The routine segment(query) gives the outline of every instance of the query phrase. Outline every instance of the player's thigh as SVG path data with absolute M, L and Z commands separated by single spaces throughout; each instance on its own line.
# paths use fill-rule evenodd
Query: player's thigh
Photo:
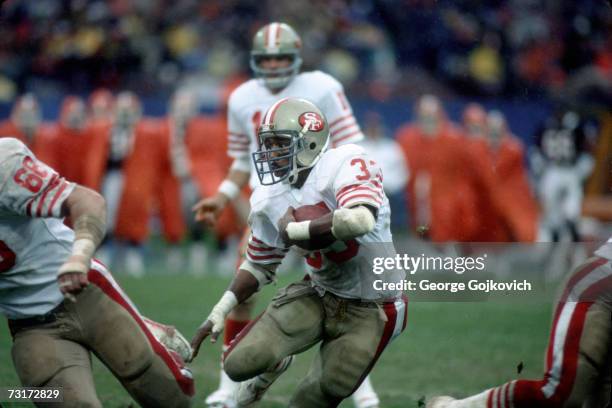
M 384 304 L 381 309 L 375 308 L 351 306 L 347 309 L 344 325 L 346 329 L 340 336 L 324 341 L 320 350 L 321 360 L 320 384 L 324 392 L 330 396 L 344 398 L 352 394 L 371 370 L 382 353 L 390 342 L 405 329 L 406 321 L 406 304 L 404 300 L 398 300 L 397 302 Z
M 16 334 L 12 348 L 12 357 L 15 368 L 23 386 L 50 387 L 62 387 L 64 402 L 59 406 L 68 406 L 99 407 L 101 405 L 97 398 L 91 372 L 91 362 L 89 352 L 81 345 L 75 342 L 61 338 L 57 335 L 61 329 L 52 326 L 45 329 L 33 329 L 20 331 Z M 54 406 L 46 404 L 44 406 Z
M 244 380 L 267 370 L 280 361 L 284 357 L 298 353 L 310 347 L 320 340 L 322 334 L 324 314 L 320 298 L 313 293 L 308 283 L 299 282 L 279 290 L 264 313 L 243 330 L 234 341 L 225 355 L 224 366 L 225 370 L 230 377 L 240 380 Z
M 87 346 L 97 355 L 100 360 L 112 370 L 115 375 L 121 379 L 135 376 L 145 371 L 152 362 L 154 352 L 145 334 L 138 323 L 128 309 L 122 304 L 124 300 L 120 298 L 115 298 L 104 293 L 103 289 L 94 284 L 90 286 L 78 296 L 78 311 L 83 327 L 84 338 Z
M 100 265 L 95 264 L 88 276 L 92 285 L 78 297 L 79 312 L 88 346 L 113 372 L 138 402 L 145 406 L 170 406 L 168 401 L 174 400 L 171 406 L 184 406 L 195 392 L 192 375 L 155 337 L 147 327 L 142 318 L 129 299 L 105 269 Z

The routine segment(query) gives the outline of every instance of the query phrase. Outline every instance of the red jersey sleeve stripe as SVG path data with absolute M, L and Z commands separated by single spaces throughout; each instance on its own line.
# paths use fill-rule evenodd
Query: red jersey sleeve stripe
M 377 189 L 369 187 L 367 185 L 363 185 L 344 192 L 340 194 L 336 195 L 336 200 L 339 201 L 345 196 L 349 194 L 353 193 L 357 191 L 367 192 L 371 192 L 375 194 L 380 196 L 381 195 L 381 191 Z
M 353 118 L 354 120 L 354 116 L 353 114 L 349 114 L 338 118 L 329 124 L 330 131 L 333 127 L 334 127 L 340 124 L 344 121 L 348 119 Z
M 248 249 L 251 250 L 261 252 L 270 252 L 275 250 L 277 248 L 265 247 L 261 247 L 255 246 L 250 243 L 248 245 Z
M 273 254 L 269 255 L 255 255 L 248 251 L 247 250 L 248 257 L 255 261 L 262 260 L 260 261 L 267 260 L 281 260 L 284 258 L 284 254 L 282 255 Z
M 36 198 L 36 196 L 32 197 L 28 200 L 26 208 L 26 214 L 31 217 L 32 215 L 32 206 Z
M 61 179 L 61 185 L 58 189 L 49 206 L 48 212 L 48 216 L 52 216 L 54 207 L 57 201 L 61 196 L 64 190 L 68 187 L 68 183 L 63 179 Z
M 251 236 L 251 240 L 255 242 L 256 243 L 264 245 L 266 244 L 262 241 L 253 236 Z
M 362 133 L 360 129 L 359 129 L 354 132 L 348 134 L 341 137 L 335 138 L 335 140 L 332 136 L 332 141 L 334 145 L 336 145 L 341 142 L 349 138 L 359 135 L 359 139 L 360 138 L 362 137 Z
M 339 202 L 339 206 L 342 207 L 346 206 L 348 203 L 364 201 L 365 200 L 358 200 L 361 199 L 367 199 L 367 201 L 371 201 L 376 203 L 379 205 L 383 202 L 377 197 L 371 194 L 355 194 L 357 195 L 352 195 Z
M 44 191 L 38 203 L 38 205 L 36 211 L 36 216 L 41 218 L 42 214 L 42 209 L 46 200 L 47 196 L 51 190 L 55 189 L 60 183 L 61 181 L 58 175 L 54 174 Z
M 346 124 L 346 126 L 343 126 L 341 127 L 330 131 L 331 136 L 334 137 L 338 136 L 341 132 L 351 129 L 359 129 L 359 127 L 356 122 L 351 122 L 353 123 Z

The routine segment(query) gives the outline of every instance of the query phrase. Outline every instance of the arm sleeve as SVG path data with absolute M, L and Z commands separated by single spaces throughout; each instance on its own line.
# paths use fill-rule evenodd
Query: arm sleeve
M 330 130 L 330 142 L 332 147 L 336 147 L 344 144 L 353 143 L 357 143 L 365 138 L 354 115 L 351 106 L 346 97 L 342 85 L 335 80 L 330 86 L 329 90 L 324 97 L 320 106 L 328 121 Z
M 61 205 L 74 189 L 75 184 L 68 182 L 50 167 L 35 158 L 32 152 L 19 141 L 9 146 L 2 145 L 3 152 L 0 156 L 0 201 L 3 207 L 16 214 L 32 217 L 61 217 Z
M 249 158 L 249 145 L 250 143 L 248 133 L 238 118 L 235 111 L 230 103 L 228 111 L 228 155 L 234 159 Z
M 336 177 L 333 182 L 333 189 L 338 208 L 347 207 L 353 207 L 360 204 L 368 205 L 376 209 L 380 208 L 385 198 L 383 190 L 383 177 L 381 169 L 376 162 L 364 154 L 350 157 L 343 162 L 340 166 Z
M 289 249 L 282 246 L 278 242 L 280 238 L 275 228 L 264 215 L 256 213 L 251 216 L 249 221 L 251 229 L 251 233 L 248 244 L 246 253 L 246 257 L 248 261 L 254 264 L 269 267 L 275 264 L 280 264 Z

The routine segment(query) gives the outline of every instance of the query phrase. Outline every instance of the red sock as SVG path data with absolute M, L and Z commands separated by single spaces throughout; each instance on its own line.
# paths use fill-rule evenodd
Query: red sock
M 228 318 L 225 322 L 224 339 L 224 346 L 229 346 L 231 342 L 250 322 L 250 320 L 243 321 L 239 321 Z

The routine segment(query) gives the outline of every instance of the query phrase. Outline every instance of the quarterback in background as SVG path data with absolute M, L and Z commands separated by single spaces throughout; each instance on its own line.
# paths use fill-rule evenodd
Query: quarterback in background
M 380 279 L 384 284 L 401 282 L 404 271 L 391 269 L 377 276 L 371 271 L 372 258 L 395 256 L 390 229 L 390 208 L 383 188 L 380 168 L 361 147 L 352 144 L 329 150 L 329 129 L 324 114 L 312 103 L 303 99 L 284 98 L 274 104 L 265 114 L 258 133 L 261 147 L 252 156 L 260 183 L 251 196 L 250 234 L 246 258 L 229 287 L 197 332 L 192 342 L 195 357 L 203 340 L 211 334 L 213 342 L 223 328 L 226 317 L 231 310 L 274 279 L 276 270 L 290 247 L 297 247 L 304 254 L 309 270 L 308 277 L 279 290 L 262 316 L 249 324 L 231 344 L 224 357 L 224 370 L 233 381 L 242 381 L 237 397 L 238 407 L 253 406 L 291 362 L 294 355 L 319 344 L 320 348 L 308 374 L 299 384 L 289 403 L 289 407 L 333 407 L 354 393 L 391 340 L 402 332 L 406 324 L 406 299 L 399 290 L 374 290 L 373 282 Z
M 91 363 L 91 351 L 108 367 L 139 405 L 149 407 L 188 407 L 195 390 L 190 371 L 184 367 L 183 361 L 191 356 L 189 345 L 174 329 L 151 321 L 141 316 L 130 300 L 123 292 L 104 265 L 92 258 L 103 237 L 106 226 L 105 200 L 98 193 L 65 180 L 54 170 L 38 160 L 23 143 L 14 138 L 0 138 L 0 312 L 6 316 L 13 341 L 11 353 L 16 372 L 24 387 L 61 387 L 63 391 L 62 407 L 103 407 L 95 392 Z M 62 217 L 70 218 L 74 231 L 64 225 Z
M 363 139 L 363 134 L 354 116 L 341 84 L 334 78 L 320 71 L 299 72 L 302 63 L 301 54 L 302 43 L 298 34 L 288 24 L 273 22 L 259 29 L 253 39 L 250 66 L 256 78 L 247 81 L 234 90 L 228 100 L 228 155 L 234 159 L 229 172 L 220 186 L 216 195 L 204 199 L 194 206 L 197 220 L 213 225 L 229 202 L 233 201 L 247 184 L 253 189 L 260 184 L 249 155 L 260 148 L 257 134 L 259 126 L 267 109 L 280 99 L 287 97 L 300 97 L 311 101 L 320 108 L 329 121 L 330 147 L 359 142 Z M 228 316 L 224 338 L 224 348 L 229 347 L 230 343 L 248 324 L 252 318 L 255 296 L 234 309 Z M 221 379 L 219 389 L 210 395 L 205 402 L 212 407 L 230 407 L 234 404 L 233 397 L 237 387 L 221 369 Z M 379 400 L 370 383 L 368 377 L 354 395 L 356 408 L 377 407 Z M 241 248 L 243 258 L 245 248 Z

